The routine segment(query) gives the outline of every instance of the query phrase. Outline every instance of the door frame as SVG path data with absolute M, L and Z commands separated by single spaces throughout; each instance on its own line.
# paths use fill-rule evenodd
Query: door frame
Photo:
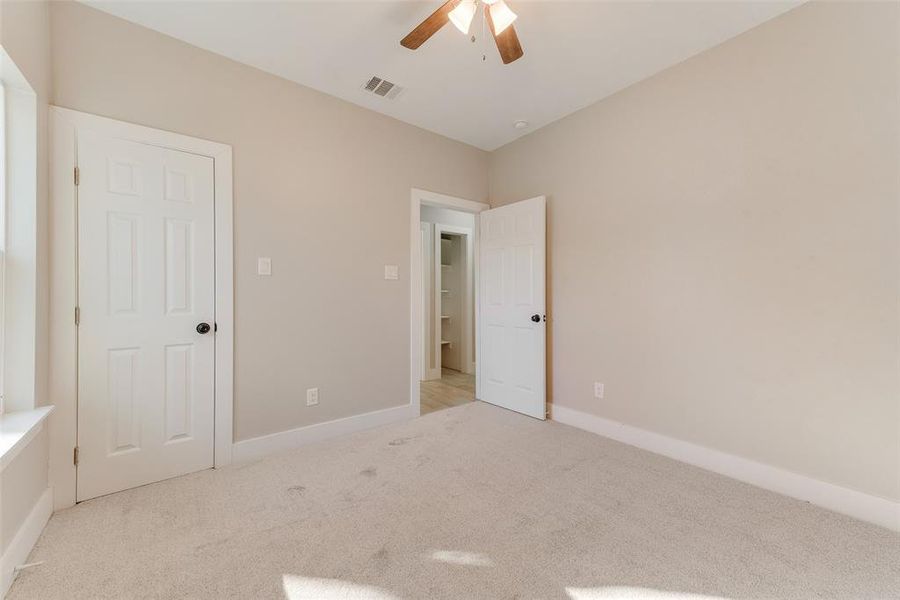
M 215 344 L 214 421 L 214 468 L 231 464 L 233 441 L 233 203 L 232 148 L 228 145 L 58 107 L 50 106 L 50 280 L 52 284 L 49 300 L 50 370 L 49 396 L 56 408 L 50 420 L 50 481 L 54 491 L 54 509 L 59 509 L 74 505 L 76 501 L 76 470 L 72 454 L 77 444 L 78 366 L 78 334 L 73 315 L 77 300 L 77 187 L 74 180 L 74 169 L 77 164 L 77 130 L 90 130 L 107 136 L 212 158 L 214 165 L 215 304 L 215 321 L 217 328 Z
M 479 316 L 478 249 L 479 213 L 490 208 L 488 204 L 415 188 L 411 192 L 410 228 L 410 402 L 415 416 L 421 415 L 420 392 L 420 382 L 423 363 L 422 353 L 424 332 L 423 327 L 423 294 L 420 222 L 422 205 L 444 208 L 476 214 L 475 227 L 473 233 L 473 246 L 474 290 L 473 301 L 475 309 L 476 363 L 476 398 L 480 396 L 480 363 L 477 359 L 478 347 L 480 343 Z
M 433 313 L 435 304 L 434 299 L 434 291 L 436 287 L 434 281 L 435 272 L 434 261 L 435 244 L 434 235 L 434 223 L 420 222 L 420 231 L 422 243 L 420 245 L 420 256 L 422 261 L 428 259 L 432 265 L 432 269 L 421 268 L 422 286 L 422 292 L 421 296 L 423 323 L 422 332 L 422 344 L 420 377 L 424 380 L 434 380 L 440 378 L 440 367 L 430 367 L 428 359 L 429 354 L 435 351 L 433 343 L 431 348 L 426 348 L 428 340 L 425 331 L 426 312 L 431 316 L 427 328 L 433 328 L 435 319 Z

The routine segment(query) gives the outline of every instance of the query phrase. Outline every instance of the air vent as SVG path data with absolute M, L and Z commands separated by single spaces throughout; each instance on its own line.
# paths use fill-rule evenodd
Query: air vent
M 375 94 L 381 96 L 386 96 L 394 86 L 394 84 L 390 82 L 386 81 L 382 81 L 377 87 L 374 91 Z
M 383 81 L 381 78 L 373 77 L 365 84 L 364 89 L 371 92 L 375 90 Z
M 363 90 L 388 99 L 396 99 L 404 89 L 394 83 L 373 75 L 362 87 Z

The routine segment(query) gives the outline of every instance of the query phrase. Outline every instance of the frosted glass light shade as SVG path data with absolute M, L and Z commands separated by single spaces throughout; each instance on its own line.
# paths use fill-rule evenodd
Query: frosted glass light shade
M 503 0 L 498 0 L 489 6 L 490 13 L 494 26 L 495 34 L 499 34 L 512 24 L 516 20 L 517 16 L 508 6 Z
M 475 0 L 461 0 L 461 2 L 450 12 L 448 16 L 450 20 L 462 33 L 467 34 L 476 11 L 476 7 Z

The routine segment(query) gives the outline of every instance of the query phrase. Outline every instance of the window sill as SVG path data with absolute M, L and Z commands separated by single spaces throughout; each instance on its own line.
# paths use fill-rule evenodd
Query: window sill
M 46 418 L 53 410 L 54 406 L 45 406 L 30 410 L 25 410 L 9 412 L 0 415 L 0 473 L 11 463 L 14 458 L 40 431 Z

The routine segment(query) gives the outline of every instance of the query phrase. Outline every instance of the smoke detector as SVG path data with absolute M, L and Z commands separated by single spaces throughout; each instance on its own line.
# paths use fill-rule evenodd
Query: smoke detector
M 360 87 L 366 92 L 374 94 L 378 96 L 392 100 L 397 98 L 401 93 L 405 89 L 391 82 L 377 76 L 373 76 Z

